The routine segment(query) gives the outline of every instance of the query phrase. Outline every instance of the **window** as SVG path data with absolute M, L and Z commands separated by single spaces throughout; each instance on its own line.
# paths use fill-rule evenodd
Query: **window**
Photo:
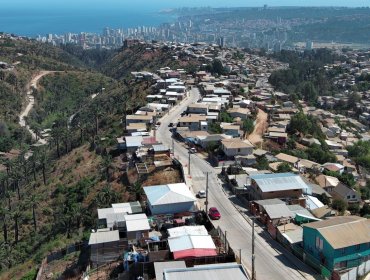
M 323 248 L 323 241 L 318 235 L 316 238 L 316 249 L 322 250 Z
M 353 195 L 352 194 L 352 198 L 355 198 L 357 196 Z
M 347 195 L 347 199 L 350 199 L 351 198 L 350 195 Z
M 341 254 L 344 255 L 346 251 L 346 249 L 344 248 L 341 249 Z
M 238 152 L 240 152 L 240 148 L 238 148 Z
M 360 245 L 359 243 L 357 246 L 356 244 L 356 250 L 359 251 L 361 246 Z

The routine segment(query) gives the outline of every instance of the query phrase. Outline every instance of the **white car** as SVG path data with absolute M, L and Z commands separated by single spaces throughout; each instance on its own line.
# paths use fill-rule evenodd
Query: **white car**
M 207 191 L 201 190 L 197 193 L 197 197 L 200 198 L 206 198 L 206 192 Z

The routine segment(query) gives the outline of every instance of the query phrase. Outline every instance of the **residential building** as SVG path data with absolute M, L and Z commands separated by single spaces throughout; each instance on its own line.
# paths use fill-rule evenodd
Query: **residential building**
M 209 106 L 208 104 L 200 103 L 193 103 L 188 106 L 187 111 L 190 114 L 198 114 L 207 115 L 208 113 Z
M 187 127 L 192 131 L 200 130 L 200 122 L 202 121 L 206 121 L 207 119 L 207 117 L 202 115 L 190 115 L 186 116 L 180 117 L 178 124 L 178 126 L 183 127 Z
M 253 154 L 253 145 L 247 140 L 242 140 L 238 138 L 233 138 L 235 139 L 225 139 L 221 140 L 222 145 L 222 149 L 226 156 L 229 157 L 234 157 L 238 155 L 244 156 Z
M 250 193 L 251 199 L 256 200 L 261 200 L 268 199 L 277 198 L 281 199 L 289 204 L 299 204 L 305 208 L 305 199 L 303 196 L 303 194 L 309 187 L 302 179 L 299 175 L 296 175 L 292 173 L 276 173 L 274 174 L 255 174 L 250 176 L 252 180 L 250 188 Z
M 251 113 L 249 109 L 245 108 L 240 108 L 241 107 L 237 108 L 231 108 L 227 110 L 227 111 L 233 119 L 234 118 L 239 118 L 243 120 L 247 119 L 248 117 Z
M 360 265 L 364 261 L 369 260 L 370 254 L 370 219 L 362 218 L 355 216 L 343 216 L 341 217 L 335 217 L 325 220 L 311 223 L 303 225 L 303 243 L 304 251 L 315 258 L 319 262 L 331 271 L 345 269 Z
M 184 183 L 176 183 L 178 184 L 173 184 L 152 186 L 144 187 L 144 191 L 147 197 L 148 208 L 153 215 L 162 214 L 173 214 L 190 211 L 194 211 L 194 203 L 196 199 L 189 189 L 189 187 Z

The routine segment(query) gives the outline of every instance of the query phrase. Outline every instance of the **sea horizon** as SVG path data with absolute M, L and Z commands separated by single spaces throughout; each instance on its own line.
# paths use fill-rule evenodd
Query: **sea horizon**
M 12 33 L 22 36 L 35 37 L 39 35 L 44 36 L 47 34 L 58 34 L 87 32 L 92 33 L 101 33 L 105 27 L 116 28 L 130 28 L 140 26 L 158 26 L 163 23 L 176 21 L 177 15 L 170 13 L 161 13 L 161 11 L 185 7 L 225 7 L 226 2 L 219 0 L 205 0 L 201 1 L 189 0 L 188 1 L 182 0 L 175 1 L 163 0 L 137 0 L 134 2 L 130 2 L 114 0 L 107 0 L 103 1 L 99 0 L 57 0 L 51 4 L 45 0 L 3 0 L 2 6 L 0 12 L 0 32 Z M 353 0 L 349 5 L 346 1 L 338 0 L 334 1 L 330 0 L 326 1 L 324 5 L 320 5 L 318 1 L 312 0 L 309 5 L 303 1 L 299 3 L 289 0 L 278 0 L 257 1 L 251 2 L 243 0 L 232 0 L 227 3 L 227 7 L 261 7 L 265 4 L 276 7 L 280 6 L 318 6 L 346 6 L 356 7 L 365 6 L 366 1 L 360 0 Z

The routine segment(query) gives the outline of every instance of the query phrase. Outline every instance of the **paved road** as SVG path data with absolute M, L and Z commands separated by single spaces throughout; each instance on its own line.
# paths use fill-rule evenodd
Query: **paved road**
M 229 195 L 223 190 L 222 183 L 218 178 L 215 169 L 199 156 L 191 154 L 191 176 L 187 175 L 190 183 L 194 192 L 205 188 L 205 174 L 202 172 L 210 172 L 209 177 L 209 206 L 216 206 L 219 210 L 222 216 L 221 220 L 213 222 L 215 226 L 219 226 L 223 231 L 227 231 L 227 238 L 235 252 L 242 251 L 242 261 L 249 271 L 251 270 L 251 226 L 246 217 L 240 213 L 232 202 L 235 197 Z M 314 279 L 312 276 L 314 272 L 288 252 L 279 244 L 270 238 L 261 228 L 257 227 L 255 247 L 256 253 L 256 274 L 258 280 L 283 279 Z M 165 115 L 161 120 L 161 125 L 157 131 L 157 139 L 172 148 L 172 140 L 168 125 L 171 121 L 175 123 L 179 116 L 186 108 L 190 103 L 198 101 L 199 93 L 196 88 L 190 91 L 190 96 L 179 105 L 172 109 L 169 114 Z M 183 164 L 187 164 L 188 160 L 188 151 L 182 144 L 174 142 L 175 157 L 179 159 Z

